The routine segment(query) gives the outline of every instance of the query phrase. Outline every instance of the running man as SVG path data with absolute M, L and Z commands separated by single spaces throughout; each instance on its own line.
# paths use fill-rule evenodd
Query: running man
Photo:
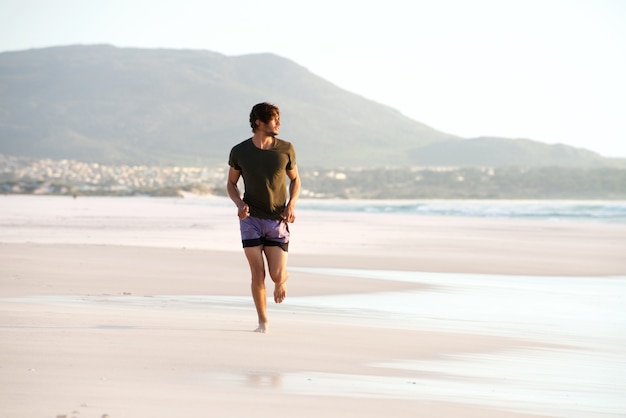
M 266 312 L 265 257 L 270 276 L 274 284 L 274 301 L 279 304 L 286 298 L 286 292 L 288 247 L 290 235 L 288 224 L 295 221 L 295 207 L 300 191 L 300 180 L 296 164 L 296 155 L 293 145 L 289 142 L 277 138 L 280 126 L 280 112 L 277 106 L 267 103 L 259 103 L 252 108 L 249 118 L 253 136 L 233 147 L 229 157 L 229 171 L 227 185 L 228 195 L 237 207 L 243 248 L 251 270 L 251 290 L 258 316 L 258 328 L 254 331 L 264 333 L 268 332 L 269 323 Z M 244 188 L 243 200 L 237 185 L 239 178 L 243 176 Z M 290 182 L 287 196 L 287 177 Z

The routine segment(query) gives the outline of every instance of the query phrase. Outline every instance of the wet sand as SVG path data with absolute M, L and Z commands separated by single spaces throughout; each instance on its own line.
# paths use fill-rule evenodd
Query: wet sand
M 513 366 L 503 376 L 487 372 L 511 362 L 510 353 L 522 353 L 515 359 L 542 359 L 546 353 L 559 356 L 587 350 L 581 339 L 543 337 L 512 328 L 505 333 L 482 330 L 470 323 L 452 328 L 445 324 L 452 311 L 442 310 L 424 326 L 421 322 L 344 302 L 349 295 L 360 300 L 381 295 L 430 295 L 439 284 L 430 280 L 363 278 L 350 270 L 483 274 L 544 276 L 560 279 L 597 277 L 618 282 L 626 275 L 626 227 L 622 225 L 452 218 L 406 218 L 302 212 L 293 228 L 287 300 L 279 306 L 269 301 L 270 334 L 254 334 L 256 316 L 249 292 L 248 269 L 236 239 L 231 238 L 234 222 L 231 208 L 179 208 L 175 211 L 128 211 L 129 201 L 108 201 L 100 214 L 94 201 L 66 209 L 73 202 L 65 202 L 41 215 L 36 206 L 29 215 L 18 215 L 5 207 L 0 233 L 0 408 L 7 417 L 118 417 L 292 416 L 305 417 L 358 415 L 364 417 L 394 416 L 485 417 L 564 416 L 621 416 L 626 410 L 614 401 L 609 410 L 559 400 L 568 393 L 547 392 L 560 399 L 513 402 L 504 394 L 515 380 L 530 379 Z M 448 280 L 437 297 L 458 293 L 469 292 L 462 286 Z M 612 369 L 624 370 L 623 357 L 612 358 Z M 342 237 L 328 246 L 328 230 Z M 620 352 L 619 338 L 607 346 Z M 472 276 L 464 276 L 471 283 L 486 285 Z M 475 366 L 487 374 L 467 371 Z

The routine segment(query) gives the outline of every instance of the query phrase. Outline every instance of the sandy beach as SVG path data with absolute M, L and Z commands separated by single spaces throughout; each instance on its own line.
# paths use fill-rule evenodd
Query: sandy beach
M 617 417 L 626 415 L 623 376 L 626 372 L 623 299 L 626 280 L 626 225 L 592 222 L 378 215 L 301 210 L 293 227 L 287 300 L 279 306 L 269 302 L 270 333 L 255 334 L 256 316 L 249 292 L 249 271 L 239 243 L 235 210 L 227 204 L 201 205 L 154 199 L 68 198 L 0 196 L 0 417 L 131 418 L 135 417 L 381 417 Z

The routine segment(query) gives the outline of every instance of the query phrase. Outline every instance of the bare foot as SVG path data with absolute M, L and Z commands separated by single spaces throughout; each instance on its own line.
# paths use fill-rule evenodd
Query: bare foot
M 284 283 L 279 283 L 281 284 L 276 284 L 274 292 L 274 299 L 276 303 L 280 303 L 283 302 L 286 297 L 286 284 Z
M 261 333 L 266 333 L 269 331 L 269 327 L 267 323 L 259 323 L 259 325 L 254 331 L 254 332 Z

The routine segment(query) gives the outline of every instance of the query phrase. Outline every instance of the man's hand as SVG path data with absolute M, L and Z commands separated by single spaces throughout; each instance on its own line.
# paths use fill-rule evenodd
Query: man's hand
M 283 215 L 283 220 L 288 223 L 292 223 L 295 222 L 296 217 L 295 215 L 295 211 L 293 207 L 289 205 L 287 205 L 284 210 Z
M 249 216 L 250 216 L 249 210 L 249 206 L 244 202 L 242 202 L 238 207 L 238 216 L 241 221 Z

